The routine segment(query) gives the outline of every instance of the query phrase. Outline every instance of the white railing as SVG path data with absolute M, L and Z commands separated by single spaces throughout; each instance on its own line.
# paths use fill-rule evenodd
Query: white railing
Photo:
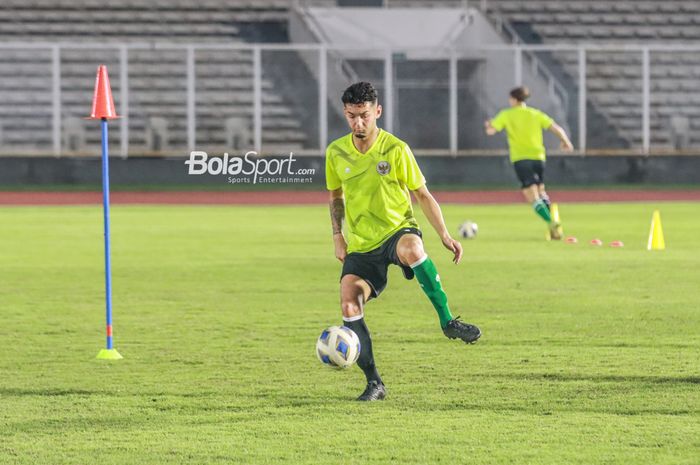
M 130 114 L 129 69 L 129 52 L 135 49 L 168 50 L 181 50 L 185 53 L 186 97 L 182 103 L 186 113 L 186 150 L 194 150 L 201 141 L 197 141 L 196 66 L 196 54 L 202 50 L 249 50 L 253 57 L 252 95 L 253 131 L 254 149 L 261 152 L 263 139 L 263 97 L 262 54 L 271 51 L 283 51 L 316 53 L 321 68 L 314 71 L 318 81 L 309 85 L 317 86 L 318 104 L 317 108 L 302 108 L 301 111 L 317 111 L 319 115 L 318 147 L 308 152 L 321 153 L 328 141 L 328 58 L 331 53 L 342 55 L 351 50 L 356 57 L 358 51 L 350 48 L 329 47 L 321 44 L 255 44 L 233 43 L 229 44 L 211 43 L 184 44 L 178 43 L 115 43 L 111 44 L 85 43 L 50 43 L 46 42 L 18 43 L 0 43 L 0 54 L 4 50 L 47 50 L 51 52 L 51 74 L 46 78 L 51 80 L 51 127 L 52 153 L 58 157 L 62 154 L 61 61 L 61 52 L 65 49 L 107 49 L 117 51 L 119 59 L 120 99 L 117 103 L 122 120 L 120 127 L 120 153 L 125 158 L 129 153 L 129 118 Z M 577 148 L 584 153 L 588 144 L 587 106 L 590 94 L 587 90 L 587 55 L 593 52 L 624 52 L 639 56 L 642 64 L 640 74 L 642 89 L 639 96 L 641 120 L 638 130 L 642 133 L 640 151 L 649 154 L 651 146 L 651 54 L 671 52 L 700 52 L 700 45 L 666 45 L 662 44 L 616 45 L 553 45 L 520 43 L 515 45 L 497 45 L 455 50 L 430 50 L 431 60 L 444 60 L 448 65 L 448 74 L 445 80 L 449 88 L 449 104 L 445 111 L 449 137 L 448 150 L 441 150 L 455 155 L 468 150 L 472 147 L 458 147 L 460 125 L 458 119 L 458 88 L 465 88 L 464 83 L 460 83 L 457 63 L 462 59 L 473 59 L 474 55 L 501 52 L 513 53 L 516 58 L 520 52 L 570 52 L 576 54 L 578 71 L 571 76 L 572 83 L 578 79 L 577 132 Z M 408 50 L 375 49 L 365 51 L 368 59 L 384 61 L 384 90 L 383 103 L 386 115 L 396 114 L 398 96 L 393 76 L 393 57 Z M 565 95 L 568 103 L 569 93 L 560 82 L 556 81 L 554 93 Z M 514 59 L 514 76 L 523 76 L 522 60 Z M 86 107 L 88 109 L 91 95 L 85 95 Z M 85 79 L 91 82 L 92 76 L 86 75 Z M 538 71 L 545 65 L 537 63 Z M 503 89 L 504 95 L 510 89 Z M 334 101 L 339 96 L 331 96 Z M 0 115 L 4 119 L 9 115 Z

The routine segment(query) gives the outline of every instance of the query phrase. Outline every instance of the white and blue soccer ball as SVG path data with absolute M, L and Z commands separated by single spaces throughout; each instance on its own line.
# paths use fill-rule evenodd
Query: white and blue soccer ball
M 466 239 L 473 239 L 477 237 L 478 231 L 478 225 L 474 222 L 469 220 L 462 223 L 459 227 L 458 232 L 460 237 Z
M 338 369 L 348 368 L 357 361 L 361 350 L 361 345 L 358 337 L 354 331 L 347 327 L 343 326 L 332 326 L 323 330 L 317 341 L 316 348 L 316 352 L 319 359 L 324 365 Z

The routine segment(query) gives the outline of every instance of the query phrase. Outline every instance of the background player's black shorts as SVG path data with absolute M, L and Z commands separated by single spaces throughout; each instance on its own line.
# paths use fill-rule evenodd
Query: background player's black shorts
M 371 251 L 364 253 L 354 252 L 347 255 L 343 264 L 341 278 L 348 274 L 356 275 L 367 281 L 370 286 L 372 291 L 370 297 L 377 297 L 385 288 L 387 284 L 387 273 L 389 264 L 393 264 L 401 267 L 405 278 L 411 280 L 414 276 L 413 270 L 408 266 L 404 266 L 400 261 L 396 253 L 396 246 L 400 238 L 406 234 L 415 234 L 422 238 L 422 234 L 419 229 L 410 227 L 406 228 L 402 228 L 390 237 L 377 248 Z
M 513 163 L 516 174 L 521 183 L 521 188 L 526 188 L 532 185 L 543 184 L 544 182 L 544 161 L 540 160 L 520 160 Z

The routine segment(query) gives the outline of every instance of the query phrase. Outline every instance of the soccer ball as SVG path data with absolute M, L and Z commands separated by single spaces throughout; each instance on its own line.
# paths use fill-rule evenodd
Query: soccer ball
M 349 367 L 356 362 L 359 356 L 361 349 L 360 341 L 356 333 L 349 328 L 344 326 L 331 326 L 323 331 L 319 337 L 316 346 L 316 352 L 319 359 L 325 365 L 333 368 L 340 369 Z
M 461 224 L 458 230 L 459 236 L 465 239 L 472 239 L 476 238 L 478 231 L 478 226 L 474 221 L 468 220 Z

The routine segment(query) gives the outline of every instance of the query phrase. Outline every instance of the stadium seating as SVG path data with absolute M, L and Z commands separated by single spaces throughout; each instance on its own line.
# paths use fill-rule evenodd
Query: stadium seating
M 293 2 L 280 0 L 201 0 L 195 3 L 183 0 L 5 0 L 0 5 L 0 41 L 11 42 L 130 44 L 171 43 L 232 43 L 286 40 L 287 21 Z M 693 0 L 576 0 L 472 0 L 467 5 L 484 9 L 495 25 L 504 20 L 510 23 L 523 41 L 533 43 L 641 44 L 646 43 L 681 44 L 700 41 L 700 2 Z M 253 137 L 253 53 L 242 50 L 197 50 L 196 55 L 196 148 L 219 150 Z M 131 153 L 151 153 L 155 119 L 164 118 L 168 141 L 163 147 L 182 152 L 187 140 L 187 86 L 185 50 L 129 49 L 129 136 Z M 0 145 L 6 154 L 19 150 L 46 152 L 52 148 L 52 116 L 51 49 L 0 49 Z M 587 88 L 590 146 L 637 148 L 642 144 L 641 118 L 642 60 L 640 51 L 588 51 L 587 55 Z M 651 146 L 678 149 L 678 143 L 697 146 L 700 142 L 700 54 L 690 51 L 651 51 Z M 296 53 L 288 53 L 283 60 L 263 60 L 263 146 L 267 151 L 313 149 L 317 143 L 318 116 L 311 112 L 294 112 L 298 105 L 316 106 L 315 78 L 304 74 L 305 65 Z M 107 63 L 118 108 L 121 89 L 118 49 L 61 49 L 61 108 L 63 140 L 92 154 L 100 136 L 88 130 L 83 138 L 78 119 L 87 113 L 97 63 Z M 539 64 L 547 67 L 567 88 L 573 102 L 577 93 L 578 57 L 574 50 L 538 54 Z M 390 0 L 391 7 L 463 7 L 468 3 L 461 0 Z M 303 5 L 334 6 L 335 0 L 301 0 Z M 569 106 L 569 127 L 576 131 L 576 104 Z M 118 144 L 120 121 L 116 121 L 110 137 Z M 460 148 L 472 147 L 470 139 L 462 141 L 460 133 Z M 298 90 L 293 83 L 303 82 L 307 88 Z
M 486 12 L 494 20 L 505 19 L 518 31 L 525 42 L 552 44 L 570 43 L 605 44 L 683 44 L 700 40 L 700 2 L 689 0 L 655 1 L 647 0 L 627 1 L 586 0 L 568 1 L 546 0 L 488 0 Z M 650 119 L 652 147 L 677 148 L 678 131 L 688 130 L 687 144 L 697 146 L 700 142 L 700 109 L 697 97 L 700 93 L 700 55 L 696 52 L 684 52 L 652 51 L 650 55 L 650 84 L 651 98 Z M 587 55 L 587 95 L 590 105 L 603 115 L 629 147 L 639 147 L 642 142 L 641 120 L 642 84 L 642 60 L 640 51 L 590 51 Z M 578 59 L 575 52 L 556 52 L 553 57 L 568 75 L 574 93 L 578 71 Z M 682 115 L 690 124 L 674 122 L 673 115 Z
M 170 42 L 175 43 L 236 43 L 262 40 L 260 30 L 270 32 L 268 40 L 284 41 L 289 2 L 277 0 L 252 1 L 200 0 L 195 3 L 182 0 L 116 0 L 108 2 L 93 0 L 4 0 L 0 5 L 0 39 L 4 42 L 41 42 L 84 43 L 88 41 L 103 44 Z M 129 49 L 129 137 L 131 154 L 182 151 L 186 144 L 186 50 L 156 50 L 148 49 Z M 0 49 L 0 124 L 3 152 L 24 151 L 46 152 L 52 145 L 52 55 L 49 49 Z M 223 150 L 231 139 L 230 118 L 237 119 L 237 132 L 251 134 L 253 122 L 253 54 L 249 51 L 196 50 L 196 96 L 197 148 Z M 63 46 L 60 53 L 61 67 L 61 111 L 64 141 L 72 140 L 63 152 L 92 153 L 99 142 L 98 131 L 80 131 L 80 118 L 88 114 L 96 64 L 107 63 L 118 110 L 121 87 L 119 72 L 119 52 L 115 49 L 71 49 Z M 297 149 L 317 142 L 316 128 L 304 128 L 291 109 L 297 102 L 276 88 L 275 81 L 281 78 L 272 67 L 264 65 L 262 86 L 263 108 L 263 147 L 270 151 L 276 148 Z M 155 121 L 167 128 L 168 140 L 158 147 L 148 147 L 156 128 L 148 126 Z M 115 121 L 110 137 L 118 146 L 120 121 Z M 85 128 L 92 123 L 82 121 Z

